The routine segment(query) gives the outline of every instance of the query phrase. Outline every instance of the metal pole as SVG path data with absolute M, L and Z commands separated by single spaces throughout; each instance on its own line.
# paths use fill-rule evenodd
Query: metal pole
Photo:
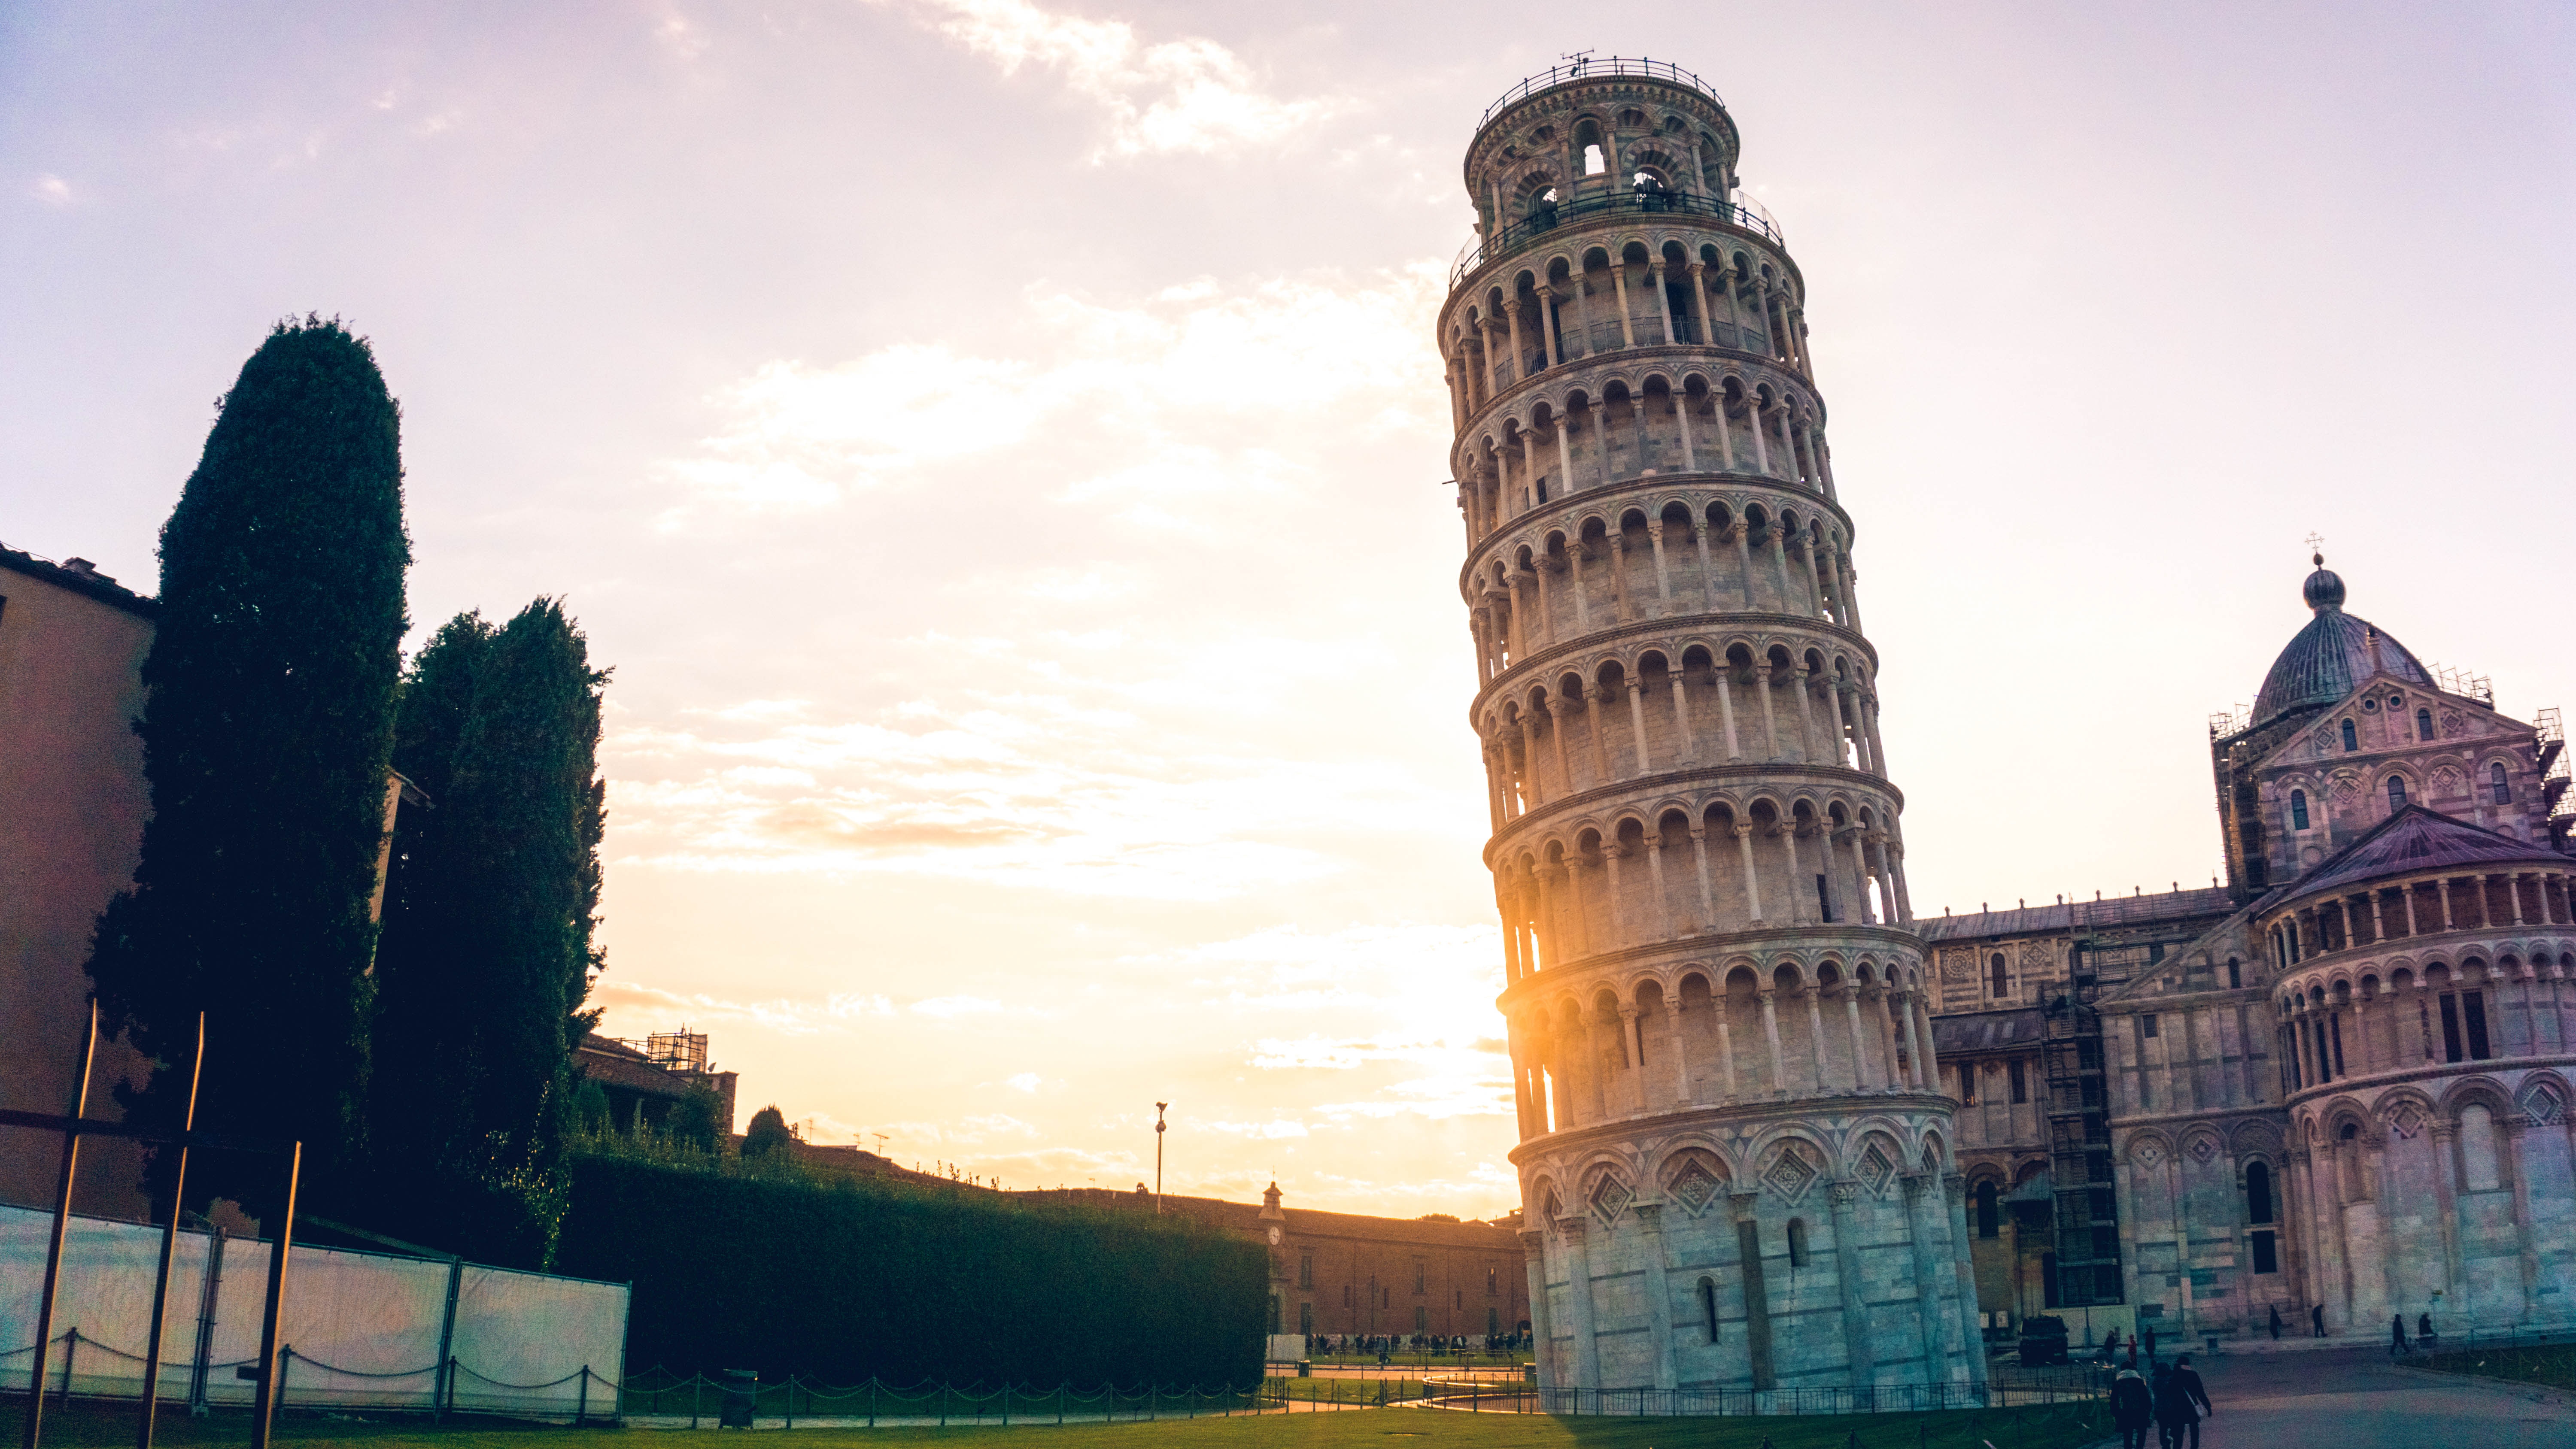
M 438 1368 L 433 1387 L 435 1418 L 443 1422 L 452 1394 L 453 1368 L 453 1332 L 460 1293 L 462 1258 L 451 1258 L 442 1324 Z
M 54 1219 L 37 1320 L 28 1405 L 24 1425 L 24 1449 L 37 1449 L 41 1433 L 46 1365 L 78 1154 L 78 1127 L 71 1125 L 65 1127 Z M 70 1116 L 76 1120 L 84 1115 L 89 1081 L 95 1057 L 98 1011 L 95 997 L 90 1001 L 87 1031 L 79 1058 Z
M 188 1147 L 184 1138 L 179 1145 L 169 1213 L 160 1249 L 143 1378 L 144 1391 L 137 1440 L 138 1449 L 152 1449 L 156 1416 L 169 1282 L 184 1197 Z M 192 1063 L 189 1095 L 183 1131 L 192 1131 L 201 1078 L 205 1035 L 205 1013 L 199 1012 L 196 1044 Z
M 1161 1216 L 1163 1209 L 1162 1203 L 1163 1147 L 1166 1128 L 1164 1113 L 1169 1103 L 1157 1102 L 1157 1121 L 1155 1126 L 1157 1159 L 1155 1187 L 1156 1213 Z
M 195 1353 L 188 1401 L 192 1417 L 208 1415 L 207 1383 L 220 1290 L 222 1265 L 226 1236 L 220 1225 L 212 1227 L 209 1236 L 207 1266 L 203 1283 Z
M 297 1188 L 300 1173 L 301 1141 L 289 1144 L 284 1202 L 279 1215 L 279 1228 L 272 1246 L 263 1316 L 251 1449 L 269 1449 L 274 1411 L 277 1405 L 278 1332 L 281 1305 L 291 1244 Z

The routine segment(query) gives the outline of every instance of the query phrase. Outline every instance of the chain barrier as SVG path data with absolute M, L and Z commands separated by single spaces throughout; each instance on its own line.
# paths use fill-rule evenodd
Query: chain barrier
M 451 1357 L 444 1366 L 434 1363 L 411 1369 L 372 1371 L 345 1367 L 299 1353 L 289 1343 L 279 1348 L 278 1407 L 361 1407 L 392 1411 L 461 1411 L 546 1419 L 568 1417 L 577 1424 L 588 1421 L 592 1383 L 614 1396 L 616 1385 L 589 1366 L 548 1381 L 525 1383 L 493 1378 Z M 75 1373 L 80 1359 L 99 1354 L 140 1366 L 145 1357 L 100 1341 L 72 1327 L 50 1341 L 62 1350 L 59 1371 L 49 1363 L 47 1393 L 90 1399 L 135 1400 L 144 1392 L 140 1374 Z M 241 1371 L 255 1369 L 256 1357 L 206 1362 L 205 1385 L 241 1383 L 234 1393 L 206 1393 L 205 1399 L 250 1403 L 251 1387 Z M 420 1388 L 393 1391 L 294 1381 L 298 1364 L 321 1374 L 368 1383 L 427 1378 L 432 1382 Z M 162 1400 L 184 1399 L 198 1365 L 164 1360 Z M 475 1391 L 473 1402 L 458 1403 L 457 1382 L 467 1377 L 495 1392 Z M 0 1351 L 0 1366 L 35 1353 L 32 1345 Z M 544 1392 L 578 1384 L 571 1396 L 542 1397 Z M 0 1367 L 0 1387 L 9 1387 L 6 1367 Z

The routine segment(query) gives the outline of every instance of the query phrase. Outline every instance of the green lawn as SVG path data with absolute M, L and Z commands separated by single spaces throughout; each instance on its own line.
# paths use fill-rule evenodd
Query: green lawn
M 2089 1427 L 2083 1406 L 1981 1412 L 1805 1418 L 1639 1419 L 1467 1414 L 1417 1409 L 1370 1410 L 1100 1425 L 794 1431 L 788 1449 L 857 1449 L 861 1446 L 899 1446 L 903 1449 L 1756 1449 L 1766 1441 L 1780 1449 L 1982 1449 L 2072 1449 L 2102 1439 L 2105 1429 Z M 303 1447 L 348 1442 L 378 1449 L 603 1449 L 611 1439 L 650 1449 L 672 1431 L 499 1426 L 468 1420 L 442 1428 L 416 1420 L 338 1421 L 302 1413 L 280 1419 L 275 1439 Z M 48 1412 L 45 1440 L 58 1445 L 121 1449 L 133 1443 L 134 1412 L 128 1407 L 76 1404 L 68 1413 Z M 237 1414 L 195 1421 L 182 1414 L 162 1416 L 159 1441 L 178 1449 L 247 1443 L 248 1418 Z M 22 1413 L 23 1399 L 0 1400 L 0 1412 Z M 1440 1440 L 1442 1444 L 1389 1445 L 1389 1439 Z
M 2423 1365 L 2438 1371 L 2475 1375 L 2551 1388 L 2576 1389 L 2576 1345 L 2551 1345 L 2547 1346 L 2481 1348 L 2437 1354 Z

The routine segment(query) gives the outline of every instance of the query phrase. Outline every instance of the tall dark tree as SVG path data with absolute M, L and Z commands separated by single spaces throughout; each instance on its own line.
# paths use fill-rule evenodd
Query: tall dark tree
M 536 1265 L 547 1261 L 562 1211 L 561 1143 L 572 1116 L 571 1045 L 596 1016 L 583 1010 L 590 975 L 602 965 L 593 941 L 605 796 L 595 767 L 604 672 L 590 668 L 584 638 L 555 601 L 541 598 L 496 631 L 469 615 L 450 622 L 417 659 L 403 699 L 401 759 L 420 765 L 404 772 L 434 797 L 418 830 L 398 836 L 397 893 L 387 920 L 378 1038 L 383 1057 L 372 1217 L 401 1234 L 495 1261 Z
M 456 1144 L 480 1140 L 470 1115 L 472 996 L 456 989 L 455 964 L 464 953 L 463 923 L 471 905 L 450 841 L 456 812 L 448 808 L 454 760 L 473 706 L 475 685 L 495 631 L 476 611 L 449 619 L 414 658 L 400 689 L 392 765 L 421 793 L 399 813 L 392 847 L 377 955 L 373 1062 L 379 1089 L 371 1103 L 372 1171 L 364 1217 L 392 1231 L 472 1218 L 479 1209 L 453 1201 Z
M 208 1012 L 208 1053 L 197 1121 L 205 1131 L 301 1138 L 314 1188 L 327 1197 L 335 1168 L 361 1149 L 369 1065 L 370 965 L 409 548 L 403 527 L 398 412 L 367 344 L 334 320 L 280 323 L 240 371 L 161 538 L 161 612 L 142 678 L 150 691 L 140 725 L 153 804 L 134 885 L 102 914 L 90 968 L 107 1018 L 160 1066 L 127 1108 L 142 1120 L 173 1122 L 181 1109 L 197 1011 Z M 197 1195 L 232 1195 L 258 1211 L 273 1209 L 274 1166 L 228 1154 L 206 1154 L 189 1179 Z

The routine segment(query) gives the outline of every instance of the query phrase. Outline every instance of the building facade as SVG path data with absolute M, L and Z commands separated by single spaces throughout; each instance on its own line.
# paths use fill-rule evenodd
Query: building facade
M 1521 1235 L 1512 1226 L 1437 1215 L 1408 1219 L 1285 1208 L 1275 1181 L 1257 1205 L 1174 1195 L 1161 1198 L 1161 1212 L 1202 1222 L 1259 1242 L 1269 1257 L 1270 1283 L 1266 1333 L 1276 1339 L 1322 1336 L 1411 1338 L 1417 1334 L 1478 1339 L 1530 1332 L 1531 1318 Z M 1086 1188 L 1046 1193 L 1098 1206 L 1153 1212 L 1157 1199 L 1141 1187 L 1133 1194 Z M 1278 1345 L 1274 1357 L 1296 1357 L 1287 1345 Z
M 1838 500 L 1804 322 L 1805 282 L 1768 218 L 1736 197 L 1737 128 L 1709 87 L 1669 65 L 1599 60 L 1532 77 L 1488 109 L 1463 168 L 1480 224 L 1437 322 L 1457 427 L 1452 459 L 1468 549 L 1460 580 L 1480 668 L 1470 715 L 1488 763 L 1492 835 L 1485 852 L 1506 929 L 1506 990 L 1534 1329 L 1543 1384 L 1580 1391 L 1981 1382 L 1963 1194 L 1904 881 L 1900 805 L 1879 738 L 1876 653 L 1862 630 L 1851 563 L 1855 524 Z
M 2576 1144 L 2568 1108 L 2576 1081 L 2576 912 L 2571 913 L 2568 776 L 2555 710 L 2527 722 L 2500 713 L 2484 680 L 2430 671 L 2395 638 L 2345 611 L 2346 585 L 2319 559 L 2302 592 L 2313 617 L 2278 656 L 2249 714 L 2213 721 L 2210 748 L 2229 883 L 2218 888 L 1929 920 L 1920 926 L 1942 986 L 1934 1034 L 1961 1099 L 1958 1145 L 1969 1179 L 1980 1306 L 1997 1327 L 2040 1311 L 2191 1333 L 2267 1332 L 2275 1311 L 2295 1330 L 2384 1338 L 2394 1316 L 2441 1331 L 2564 1324 L 2576 1317 Z M 2115 1223 L 2078 1218 L 2107 1194 Z
M 145 699 L 140 670 L 154 635 L 155 605 L 78 558 L 59 563 L 0 547 L 0 949 L 0 1025 L 9 1047 L 0 1057 L 0 1107 L 59 1114 L 71 1108 L 91 985 L 85 971 L 98 914 L 132 881 L 150 801 L 142 743 L 133 728 Z M 142 1149 L 128 1140 L 100 1138 L 86 1141 L 75 1202 L 82 1210 L 114 1216 L 139 1215 Z M 0 1201 L 51 1208 L 59 1176 L 60 1140 L 33 1131 L 0 1131 Z M 89 1085 L 87 1111 L 92 1116 L 122 1117 L 113 1088 L 143 1082 L 150 1065 L 118 1040 L 103 1041 Z

